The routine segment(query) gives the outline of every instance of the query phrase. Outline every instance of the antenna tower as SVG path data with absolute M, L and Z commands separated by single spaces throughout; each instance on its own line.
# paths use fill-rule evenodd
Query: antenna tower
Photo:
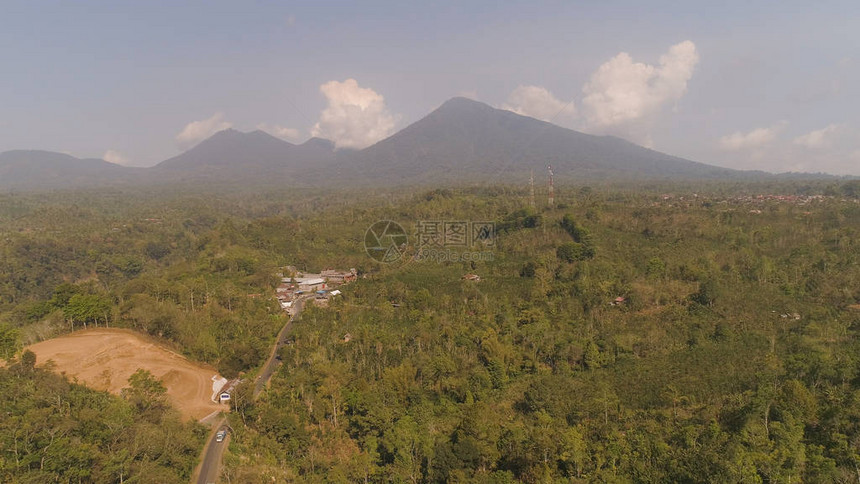
M 535 207 L 535 196 L 534 181 L 534 177 L 533 170 L 531 171 L 530 180 L 530 206 L 533 210 Z
M 553 175 L 553 171 L 551 165 L 547 165 L 548 173 L 548 203 L 549 207 L 554 207 L 554 192 Z

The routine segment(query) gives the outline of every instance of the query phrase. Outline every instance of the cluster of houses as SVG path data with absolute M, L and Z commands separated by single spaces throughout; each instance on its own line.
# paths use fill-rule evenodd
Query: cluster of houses
M 277 288 L 277 298 L 282 309 L 291 313 L 295 302 L 298 298 L 312 296 L 315 301 L 320 304 L 325 304 L 331 297 L 335 297 L 341 294 L 341 290 L 335 289 L 340 285 L 354 281 L 358 276 L 354 268 L 346 271 L 331 269 L 324 270 L 317 274 L 299 272 L 292 268 L 288 268 L 281 276 L 281 283 Z
M 776 194 L 742 195 L 727 198 L 703 196 L 695 193 L 690 196 L 678 196 L 670 194 L 662 194 L 659 202 L 653 202 L 652 206 L 666 205 L 672 207 L 689 208 L 694 205 L 699 205 L 707 203 L 715 204 L 738 205 L 756 205 L 760 206 L 772 203 L 788 203 L 802 206 L 817 202 L 821 202 L 833 199 L 836 197 L 824 195 L 788 195 Z M 761 210 L 753 209 L 749 213 L 761 213 Z

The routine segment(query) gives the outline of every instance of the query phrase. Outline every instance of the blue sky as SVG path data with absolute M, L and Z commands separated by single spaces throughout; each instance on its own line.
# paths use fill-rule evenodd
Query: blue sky
M 415 121 L 449 98 L 462 95 L 595 134 L 615 134 L 668 153 L 722 166 L 780 171 L 797 170 L 860 174 L 860 2 L 505 2 L 249 2 L 227 1 L 186 2 L 0 1 L 0 149 L 46 149 L 147 167 L 174 155 L 218 128 L 263 129 L 298 143 L 313 134 L 333 138 L 342 147 L 362 147 Z

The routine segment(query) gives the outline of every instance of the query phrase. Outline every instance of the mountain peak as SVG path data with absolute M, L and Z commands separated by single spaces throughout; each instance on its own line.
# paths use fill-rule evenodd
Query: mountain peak
M 436 111 L 445 110 L 479 109 L 493 109 L 492 107 L 482 102 L 468 98 L 459 96 L 458 97 L 454 97 L 444 102 Z
M 219 167 L 238 166 L 245 163 L 253 165 L 276 165 L 289 157 L 289 151 L 296 146 L 260 130 L 256 130 L 248 133 L 229 128 L 216 133 L 182 154 L 162 162 L 157 166 L 163 169 L 193 170 L 202 167 Z
M 257 129 L 247 133 L 241 133 L 250 138 L 263 139 L 273 139 L 289 143 L 283 139 L 273 135 L 263 130 Z
M 233 137 L 244 134 L 244 133 L 233 128 L 229 128 L 222 130 L 215 133 L 208 138 L 203 141 L 207 141 L 213 139 L 226 138 Z
M 299 146 L 308 147 L 323 148 L 332 151 L 335 149 L 335 143 L 332 141 L 327 139 L 316 137 L 312 137 Z
M 256 130 L 248 132 L 243 132 L 232 128 L 228 128 L 217 132 L 199 143 L 198 146 L 199 146 L 205 143 L 218 142 L 239 142 L 253 140 L 276 140 L 286 142 L 262 130 Z
M 447 101 L 431 113 L 388 138 L 360 152 L 361 166 L 354 169 L 364 176 L 378 179 L 395 175 L 402 179 L 462 180 L 465 176 L 480 179 L 491 174 L 493 179 L 523 179 L 524 174 L 551 163 L 560 179 L 653 178 L 709 178 L 732 175 L 731 170 L 700 164 L 661 153 L 612 137 L 596 136 L 579 132 L 463 97 L 455 97 Z

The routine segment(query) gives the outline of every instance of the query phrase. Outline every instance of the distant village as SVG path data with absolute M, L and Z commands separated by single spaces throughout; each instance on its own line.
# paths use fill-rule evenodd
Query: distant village
M 337 288 L 346 283 L 354 281 L 357 277 L 356 269 L 342 270 L 327 269 L 319 273 L 312 273 L 302 272 L 293 267 L 289 266 L 281 273 L 277 274 L 281 279 L 281 283 L 276 290 L 276 294 L 280 307 L 291 317 L 294 313 L 294 303 L 300 298 L 318 305 L 327 305 L 329 300 L 340 295 L 341 291 Z M 237 386 L 242 380 L 238 378 L 230 380 L 216 376 L 212 378 L 212 400 L 219 403 L 229 403 L 232 394 Z M 351 336 L 347 334 L 345 341 L 349 340 Z M 250 296 L 256 297 L 260 295 L 255 294 Z
M 791 204 L 801 206 L 833 200 L 858 203 L 860 200 L 852 200 L 826 195 L 789 195 L 775 194 L 741 195 L 726 198 L 705 196 L 694 193 L 687 196 L 681 196 L 669 194 L 662 194 L 659 201 L 652 202 L 653 206 L 664 206 L 686 208 L 702 204 L 736 206 L 752 206 L 750 213 L 762 213 L 755 207 L 767 204 Z
M 295 302 L 300 298 L 310 300 L 319 305 L 325 306 L 331 298 L 339 296 L 342 292 L 337 288 L 342 285 L 356 280 L 357 276 L 356 269 L 352 268 L 348 270 L 327 269 L 317 273 L 302 272 L 293 267 L 287 267 L 279 276 L 282 282 L 275 291 L 280 305 L 288 314 L 292 314 Z

